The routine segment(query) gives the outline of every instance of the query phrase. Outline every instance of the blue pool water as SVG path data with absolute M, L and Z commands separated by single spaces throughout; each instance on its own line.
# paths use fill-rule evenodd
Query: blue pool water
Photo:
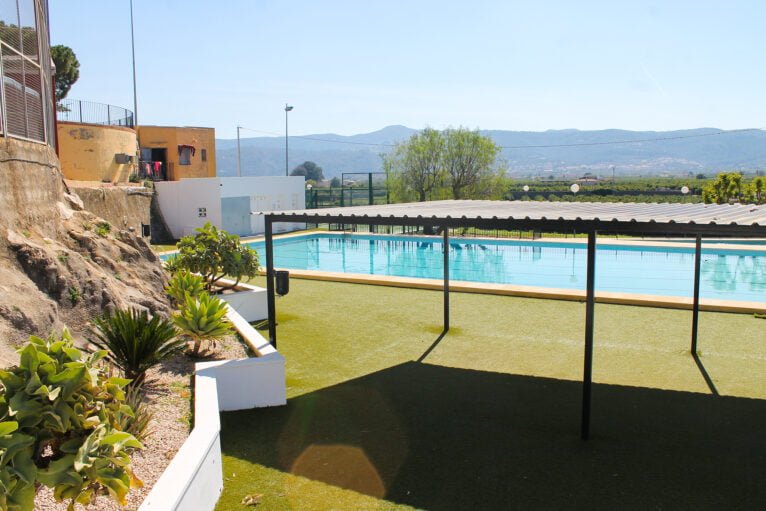
M 443 277 L 442 242 L 437 238 L 418 237 L 316 234 L 275 240 L 275 266 L 281 268 L 439 279 Z M 581 243 L 496 240 L 453 240 L 450 244 L 450 279 L 455 280 L 572 289 L 585 289 L 586 249 Z M 687 297 L 693 294 L 694 248 L 661 247 L 629 247 L 599 242 L 596 263 L 596 289 L 604 291 Z M 735 251 L 703 245 L 701 269 L 701 298 L 765 302 L 766 298 L 766 251 Z M 263 242 L 249 244 L 259 250 L 263 264 L 265 257 Z

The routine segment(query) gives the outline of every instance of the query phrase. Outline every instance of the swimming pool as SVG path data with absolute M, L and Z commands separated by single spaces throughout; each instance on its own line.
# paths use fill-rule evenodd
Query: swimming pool
M 439 237 L 340 235 L 319 233 L 274 239 L 275 267 L 279 268 L 434 279 L 443 279 L 442 241 Z M 450 279 L 459 281 L 506 284 L 577 290 L 585 290 L 586 250 L 584 243 L 512 240 L 454 239 L 450 243 Z M 691 297 L 693 290 L 694 247 L 652 245 L 630 246 L 600 242 L 597 247 L 596 272 L 596 290 L 603 291 L 677 297 Z M 703 245 L 701 268 L 701 297 L 711 299 L 766 302 L 766 250 L 735 250 Z M 254 242 L 249 245 L 258 250 L 265 264 L 264 242 Z

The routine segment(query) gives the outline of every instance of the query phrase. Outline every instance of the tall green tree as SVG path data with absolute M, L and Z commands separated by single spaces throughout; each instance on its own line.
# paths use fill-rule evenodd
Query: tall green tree
M 493 173 L 492 169 L 500 149 L 491 138 L 480 134 L 478 130 L 472 131 L 462 127 L 455 129 L 448 129 L 441 133 L 444 140 L 443 165 L 454 199 L 463 199 L 467 191 L 479 192 L 478 188 L 483 179 Z
M 429 194 L 444 181 L 444 173 L 442 169 L 442 158 L 444 150 L 444 139 L 439 131 L 427 127 L 421 132 L 415 134 L 407 141 L 397 145 L 391 154 L 384 156 L 384 166 L 388 171 L 400 174 L 402 184 L 414 191 L 418 201 L 422 202 L 427 200 Z
M 306 181 L 312 180 L 315 182 L 319 182 L 324 180 L 323 169 L 313 161 L 306 161 L 299 165 L 292 170 L 290 174 L 292 176 L 304 176 Z
M 56 45 L 51 47 L 51 57 L 53 60 L 56 68 L 55 81 L 55 93 L 56 101 L 59 102 L 65 98 L 73 85 L 79 79 L 80 73 L 80 64 L 75 54 L 71 48 L 63 45 Z

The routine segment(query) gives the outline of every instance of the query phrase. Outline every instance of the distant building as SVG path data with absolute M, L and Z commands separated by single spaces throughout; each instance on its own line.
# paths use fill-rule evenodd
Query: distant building
M 140 156 L 138 164 L 139 176 L 165 181 L 176 181 L 187 178 L 210 178 L 216 176 L 215 150 L 215 128 L 193 127 L 142 126 L 138 127 L 138 138 L 140 142 Z
M 599 177 L 591 173 L 586 173 L 579 178 L 574 181 L 581 185 L 585 185 L 585 186 L 598 184 L 600 182 Z
M 67 179 L 79 181 L 128 182 L 132 177 L 137 180 L 174 181 L 185 178 L 212 177 L 216 176 L 215 153 L 215 130 L 211 128 L 161 126 L 133 126 L 133 112 L 116 106 L 76 100 L 64 100 L 64 108 L 59 108 L 58 123 L 59 157 L 62 163 L 62 171 Z

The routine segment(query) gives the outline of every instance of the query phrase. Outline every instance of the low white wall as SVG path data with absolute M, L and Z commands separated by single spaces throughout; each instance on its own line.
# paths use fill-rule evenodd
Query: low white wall
M 267 300 L 267 293 L 266 289 L 246 284 L 241 284 L 237 286 L 238 292 L 219 295 L 221 299 L 225 301 L 232 307 L 248 322 L 252 322 L 262 320 L 268 317 Z
M 140 507 L 138 511 L 213 511 L 223 488 L 222 460 L 220 442 L 220 411 L 284 405 L 286 401 L 285 370 L 285 359 L 230 305 L 227 315 L 245 341 L 259 356 L 255 358 L 199 363 L 195 365 L 195 427 Z
M 223 488 L 223 479 L 221 461 L 219 407 L 215 368 L 199 370 L 201 364 L 197 364 L 198 369 L 195 376 L 195 426 L 190 435 L 176 454 L 140 507 L 138 511 L 196 511 L 213 511 Z

